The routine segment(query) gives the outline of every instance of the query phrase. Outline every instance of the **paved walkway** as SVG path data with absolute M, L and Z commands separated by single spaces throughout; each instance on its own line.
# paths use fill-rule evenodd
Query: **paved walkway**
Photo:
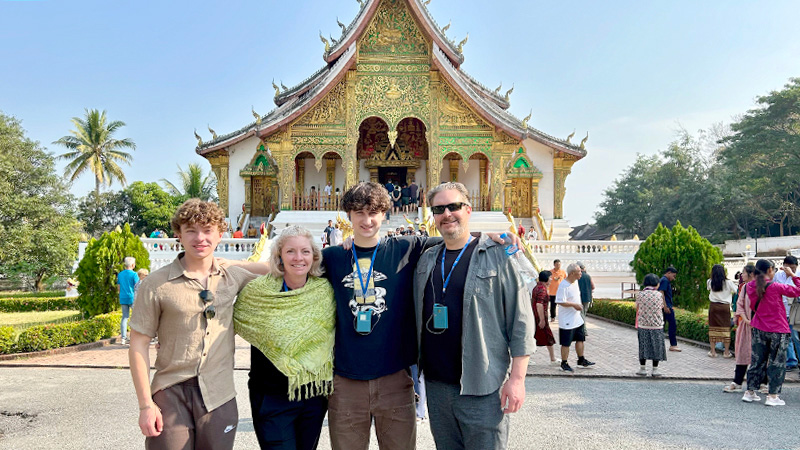
M 575 368 L 577 355 L 572 347 L 569 360 L 576 373 L 570 374 L 562 372 L 559 367 L 550 365 L 547 349 L 541 346 L 533 357 L 527 374 L 537 376 L 600 377 L 615 378 L 639 378 L 634 374 L 638 367 L 638 350 L 637 335 L 634 329 L 607 322 L 597 318 L 589 317 L 587 323 L 587 338 L 585 356 L 597 364 L 589 369 Z M 668 352 L 668 360 L 660 364 L 660 370 L 664 378 L 676 379 L 717 380 L 727 381 L 732 379 L 735 364 L 734 359 L 712 358 L 707 356 L 708 349 L 681 343 L 682 352 Z M 113 344 L 104 347 L 66 354 L 36 357 L 24 359 L 0 362 L 0 366 L 128 368 L 127 346 Z M 235 368 L 241 370 L 249 370 L 250 356 L 250 345 L 237 335 L 236 342 Z M 796 373 L 788 373 L 786 382 L 798 382 Z M 151 362 L 155 361 L 156 349 L 151 345 Z M 556 323 L 551 323 L 556 338 L 558 333 Z M 558 359 L 560 348 L 557 344 L 554 348 Z

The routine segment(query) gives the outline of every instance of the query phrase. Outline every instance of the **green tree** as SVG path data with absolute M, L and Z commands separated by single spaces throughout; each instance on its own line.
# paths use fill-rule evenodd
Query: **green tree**
M 595 216 L 597 225 L 602 228 L 609 228 L 621 224 L 631 233 L 646 236 L 652 229 L 649 224 L 649 217 L 657 192 L 655 192 L 654 178 L 659 161 L 657 156 L 647 156 L 638 154 L 634 163 L 624 171 L 621 177 L 614 181 L 613 185 L 604 192 L 604 199 L 599 206 L 600 210 Z
M 171 218 L 182 200 L 173 196 L 166 192 L 156 182 L 146 183 L 139 181 L 133 183 L 123 191 L 124 197 L 123 202 L 130 205 L 127 220 L 136 235 L 148 234 L 155 228 L 169 231 Z
M 662 274 L 666 267 L 673 266 L 678 270 L 677 279 L 672 283 L 677 293 L 673 300 L 674 305 L 696 312 L 707 306 L 708 296 L 706 281 L 710 276 L 712 266 L 724 260 L 721 251 L 704 238 L 692 227 L 684 228 L 679 221 L 670 229 L 659 224 L 653 233 L 642 243 L 631 264 L 636 274 L 637 280 L 640 284 L 648 273 Z
M 102 192 L 98 201 L 95 197 L 94 191 L 79 200 L 77 207 L 77 219 L 82 223 L 84 231 L 90 236 L 95 238 L 99 237 L 105 232 L 112 231 L 116 227 L 128 222 L 131 209 L 130 199 L 124 191 Z
M 721 153 L 724 162 L 734 170 L 746 184 L 747 201 L 757 218 L 777 225 L 780 236 L 786 235 L 786 228 L 797 225 L 800 220 L 800 185 L 797 181 L 797 174 L 800 167 L 800 78 L 792 78 L 782 89 L 757 98 L 758 107 L 749 111 L 738 121 L 730 126 L 734 133 L 720 141 L 727 146 Z
M 99 111 L 95 109 L 85 109 L 85 118 L 73 117 L 72 122 L 76 129 L 69 131 L 73 135 L 63 137 L 53 143 L 66 147 L 69 151 L 58 157 L 70 161 L 65 168 L 65 174 L 72 182 L 85 172 L 89 171 L 95 176 L 95 195 L 99 199 L 101 185 L 110 185 L 117 179 L 123 186 L 127 183 L 124 172 L 118 163 L 131 164 L 132 156 L 121 149 L 129 149 L 133 150 L 137 147 L 134 142 L 128 138 L 122 139 L 115 139 L 114 134 L 126 124 L 121 121 L 114 121 L 108 122 L 105 111 Z
M 42 290 L 44 280 L 51 276 L 68 275 L 76 256 L 80 230 L 71 208 L 72 199 L 64 182 L 56 173 L 53 157 L 42 149 L 38 143 L 27 138 L 18 120 L 0 112 L 0 233 L 4 237 L 0 242 L 0 272 L 7 276 L 17 276 L 32 283 L 34 289 Z
M 150 267 L 149 253 L 139 238 L 133 234 L 129 225 L 125 226 L 104 234 L 98 239 L 91 239 L 79 264 L 76 274 L 79 284 L 78 289 L 79 293 L 78 304 L 84 314 L 90 316 L 107 313 L 118 309 L 118 296 L 116 284 L 116 277 L 119 272 L 124 270 L 123 259 L 128 256 L 133 256 L 136 260 L 135 270 Z
M 186 171 L 182 170 L 178 164 L 179 186 L 165 179 L 161 180 L 167 192 L 176 197 L 181 198 L 182 202 L 190 198 L 198 198 L 204 201 L 217 201 L 215 193 L 216 187 L 216 178 L 211 170 L 205 175 L 200 164 L 194 163 L 190 163 Z

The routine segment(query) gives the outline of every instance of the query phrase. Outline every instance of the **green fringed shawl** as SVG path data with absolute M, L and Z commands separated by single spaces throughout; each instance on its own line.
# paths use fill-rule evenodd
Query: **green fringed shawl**
M 289 401 L 306 399 L 321 395 L 329 396 L 332 391 L 335 305 L 332 287 L 326 279 L 310 277 L 302 288 L 282 293 L 283 279 L 267 275 L 251 281 L 240 293 L 234 307 L 234 328 L 236 333 L 260 350 L 289 381 Z

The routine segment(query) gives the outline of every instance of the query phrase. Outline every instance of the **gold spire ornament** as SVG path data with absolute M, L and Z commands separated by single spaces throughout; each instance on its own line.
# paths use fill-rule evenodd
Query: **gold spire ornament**
M 585 145 L 588 140 L 589 136 L 588 130 L 586 136 L 586 137 L 582 139 L 580 145 L 580 149 L 584 150 L 585 149 Z
M 571 143 L 571 139 L 573 138 L 575 134 L 575 130 L 573 130 L 573 132 L 567 136 L 566 141 L 567 144 L 569 144 Z
M 194 131 L 194 135 L 198 142 L 198 147 L 200 147 L 204 144 L 203 143 L 202 139 L 195 129 Z
M 522 121 L 522 127 L 523 129 L 527 129 L 528 127 L 528 122 L 532 116 L 532 108 L 530 112 Z
M 207 127 L 209 131 L 212 135 L 212 139 L 215 140 L 218 138 L 217 134 L 214 130 L 210 128 L 210 125 L 207 125 Z
M 503 85 L 502 81 L 500 84 L 494 91 L 495 94 L 499 94 L 500 90 L 501 91 Z
M 261 125 L 262 119 L 260 115 L 254 111 L 254 108 L 255 107 L 251 106 L 251 112 L 253 116 L 256 120 L 256 125 Z
M 450 27 L 452 21 L 449 21 L 448 24 L 441 29 L 442 33 L 445 34 Z
M 342 31 L 342 36 L 344 36 L 347 28 L 343 23 L 339 21 L 338 17 L 336 18 L 337 24 L 341 29 Z
M 321 34 L 321 30 L 320 29 L 319 35 L 321 42 L 323 42 L 325 45 L 325 53 L 328 53 L 330 50 L 330 44 L 328 40 Z
M 423 1 L 423 5 L 427 7 L 431 2 L 431 0 L 425 0 L 427 1 Z
M 458 53 L 463 53 L 463 49 L 464 45 L 468 42 L 469 37 L 469 33 L 467 33 L 466 37 L 458 44 L 458 48 L 457 49 Z
M 280 88 L 275 83 L 273 78 L 272 83 L 272 85 L 275 90 L 275 97 L 278 97 L 280 94 Z
M 513 94 L 514 88 L 514 84 L 512 84 L 512 88 L 509 89 L 505 94 L 505 101 L 508 102 L 510 101 L 510 96 L 512 92 Z
M 360 6 L 360 8 L 363 8 L 365 5 L 363 0 L 357 0 L 357 1 Z
M 282 83 L 282 79 L 280 82 L 280 85 L 282 90 L 286 91 L 289 89 Z

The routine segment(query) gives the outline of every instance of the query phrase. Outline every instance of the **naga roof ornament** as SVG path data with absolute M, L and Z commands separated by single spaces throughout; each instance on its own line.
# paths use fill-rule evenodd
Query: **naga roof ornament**
M 464 45 L 468 42 L 469 37 L 469 33 L 468 32 L 466 36 L 458 45 L 457 50 L 459 54 L 463 53 L 463 49 Z
M 274 79 L 272 81 L 272 86 L 275 90 L 275 97 L 278 97 L 280 94 L 280 87 L 275 84 Z
M 424 6 L 428 7 L 427 6 L 431 3 L 431 0 L 426 0 L 422 2 Z
M 587 131 L 586 137 L 581 140 L 580 144 L 580 148 L 581 150 L 585 150 L 585 145 L 588 140 L 589 136 L 589 132 Z
M 209 127 L 211 126 L 207 124 L 207 127 L 209 131 L 212 135 L 212 140 L 216 140 L 218 138 L 217 134 L 214 130 Z
M 523 119 L 521 124 L 523 129 L 527 129 L 528 127 L 528 122 L 532 116 L 532 109 L 531 109 L 529 114 L 524 118 Z
M 503 85 L 502 81 L 500 84 L 494 91 L 495 94 L 499 94 L 500 90 L 501 91 Z
M 443 34 L 446 33 L 449 28 L 450 28 L 451 24 L 452 21 L 450 20 L 447 25 L 444 26 L 441 30 Z
M 261 125 L 262 120 L 261 116 L 257 113 L 255 111 L 253 106 L 251 104 L 251 112 L 253 116 L 256 120 L 256 124 L 257 126 Z
M 569 144 L 571 144 L 571 140 L 574 136 L 576 132 L 575 129 L 574 129 L 572 133 L 567 136 L 566 141 Z
M 330 50 L 330 44 L 328 40 L 322 34 L 320 29 L 319 34 L 320 39 L 325 45 L 325 53 L 327 54 Z
M 194 135 L 198 142 L 198 147 L 202 147 L 203 143 L 203 141 L 199 134 L 197 132 L 195 128 L 194 130 Z
M 509 102 L 511 93 L 513 93 L 514 89 L 514 84 L 512 84 L 512 88 L 511 88 L 505 93 L 505 97 L 504 98 L 506 102 Z
M 336 22 L 337 20 L 337 25 L 341 28 L 342 32 L 342 35 L 340 36 L 344 36 L 346 32 L 347 27 L 341 22 L 339 20 L 337 15 Z

